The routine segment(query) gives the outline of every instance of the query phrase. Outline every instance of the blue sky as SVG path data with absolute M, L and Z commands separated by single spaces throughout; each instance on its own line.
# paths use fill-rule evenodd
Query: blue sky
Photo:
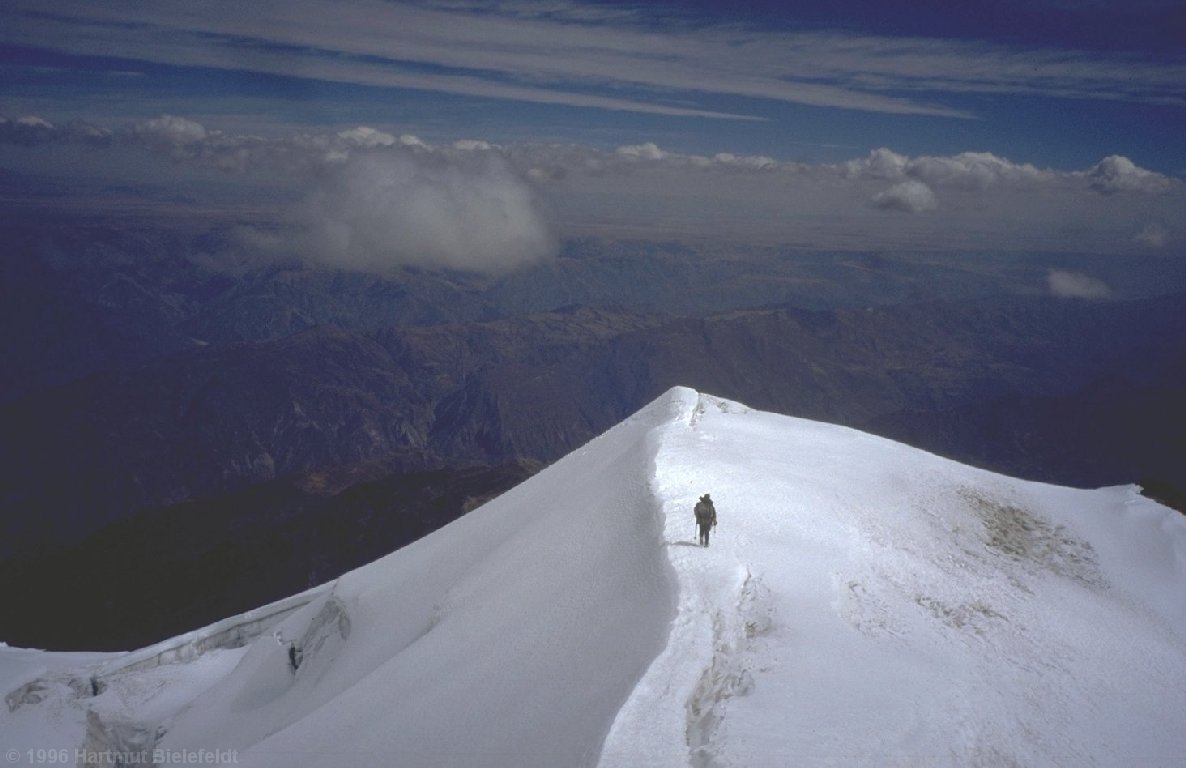
M 244 131 L 283 130 L 284 126 L 367 124 L 441 141 L 473 136 L 496 141 L 575 141 L 605 146 L 651 141 L 684 152 L 745 152 L 785 159 L 839 159 L 884 146 L 909 154 L 984 151 L 1049 167 L 1077 167 L 1117 153 L 1164 174 L 1186 175 L 1186 9 L 1179 0 L 1132 0 L 1121 2 L 883 0 L 715 2 L 324 2 L 116 2 L 8 0 L 0 11 L 1 114 L 98 121 L 175 114 Z
M 602 228 L 675 234 L 728 232 L 814 247 L 1086 248 L 1097 250 L 1177 247 L 1186 215 L 1186 6 L 1179 0 L 839 0 L 691 2 L 280 0 L 157 0 L 153 2 L 7 0 L 0 8 L 0 169 L 24 176 L 103 177 L 98 185 L 199 181 L 254 192 L 251 184 L 282 186 L 288 199 L 324 200 L 329 189 L 354 205 L 334 205 L 336 220 L 320 222 L 324 247 L 383 240 L 389 213 L 453 188 L 457 214 L 487 221 L 491 205 L 521 212 L 527 227 L 508 226 L 506 250 L 548 251 L 555 234 Z M 375 196 L 393 195 L 374 222 L 358 218 Z M 371 256 L 355 253 L 347 260 L 368 265 Z

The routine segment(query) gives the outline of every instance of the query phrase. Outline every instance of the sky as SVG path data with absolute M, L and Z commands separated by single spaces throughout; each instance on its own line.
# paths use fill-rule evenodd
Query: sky
M 888 0 L 708 2 L 483 2 L 476 0 L 285 2 L 115 2 L 7 0 L 0 12 L 0 168 L 29 188 L 45 177 L 78 190 L 88 177 L 97 189 L 189 181 L 237 190 L 241 202 L 264 188 L 309 202 L 336 190 L 348 196 L 398 188 L 401 201 L 417 198 L 407 181 L 448 167 L 442 190 L 486 184 L 473 205 L 523 209 L 528 219 L 508 227 L 495 250 L 547 254 L 561 235 L 598 229 L 674 234 L 721 232 L 814 247 L 927 244 L 937 247 L 1164 247 L 1177 241 L 1186 166 L 1186 11 L 1180 0 L 1006 0 L 990 3 Z M 370 245 L 344 246 L 362 214 L 352 211 L 312 225 L 321 248 L 357 266 L 373 263 Z M 384 162 L 397 181 L 377 183 L 375 169 L 344 157 L 384 150 L 405 156 Z M 477 210 L 465 201 L 429 217 L 449 219 Z M 454 164 L 463 151 L 495 153 L 497 158 Z M 428 226 L 423 237 L 465 238 Z M 307 175 L 278 190 L 295 166 Z M 971 186 L 992 194 L 973 201 Z M 367 230 L 358 242 L 382 236 Z

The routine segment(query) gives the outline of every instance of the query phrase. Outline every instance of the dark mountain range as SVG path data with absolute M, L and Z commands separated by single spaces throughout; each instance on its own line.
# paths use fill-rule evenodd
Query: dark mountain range
M 199 499 L 121 519 L 78 544 L 25 554 L 0 562 L 0 584 L 26 586 L 7 591 L 0 632 L 7 642 L 23 646 L 118 650 L 139 647 L 225 617 L 227 609 L 245 611 L 331 579 L 416 540 L 529 477 L 539 468 L 524 461 L 497 466 L 392 474 L 380 467 L 357 468 L 346 477 L 320 472 L 264 483 L 212 499 Z
M 91 218 L 16 209 L 0 212 L 7 243 L 0 256 L 0 354 L 7 364 L 0 370 L 0 403 L 97 372 L 118 370 L 173 354 L 256 341 L 272 341 L 320 326 L 362 331 L 496 320 L 576 306 L 690 317 L 780 304 L 821 311 L 939 301 L 958 302 L 1048 294 L 1047 277 L 1050 269 L 1080 270 L 1106 281 L 1116 299 L 1140 298 L 1186 290 L 1186 266 L 1172 254 L 1118 258 L 1069 254 L 936 254 L 905 252 L 816 252 L 759 246 L 580 240 L 568 241 L 555 260 L 499 276 L 403 268 L 381 275 L 308 268 L 296 262 L 258 254 L 250 244 L 267 237 L 267 225 L 253 220 L 250 230 L 234 217 L 212 226 L 208 217 L 155 219 L 110 212 Z
M 5 366 L 0 391 L 0 585 L 45 584 L 46 594 L 20 603 L 8 620 L 31 645 L 95 647 L 144 642 L 333 577 L 464 513 L 467 498 L 499 492 L 628 415 L 672 385 L 685 385 L 778 412 L 850 425 L 1009 474 L 1084 487 L 1139 481 L 1166 500 L 1180 499 L 1186 482 L 1186 308 L 1181 264 L 1154 256 L 1141 263 L 1054 255 L 814 254 L 753 247 L 572 241 L 556 261 L 507 275 L 483 276 L 405 269 L 380 277 L 236 257 L 235 226 L 104 226 L 8 223 L 16 235 L 0 260 Z M 1108 300 L 1055 299 L 1045 283 L 1050 268 L 1088 269 L 1113 291 Z M 151 594 L 139 594 L 140 612 L 117 608 L 138 580 L 184 596 L 172 611 Z M 75 605 L 86 620 L 62 623 L 35 613 L 36 605 Z M 258 561 L 269 577 L 234 566 L 245 545 L 273 553 Z M 193 583 L 211 566 L 226 577 L 206 592 Z M 427 498 L 436 499 L 431 516 L 415 510 Z
M 495 464 L 519 458 L 550 462 L 678 382 L 786 413 L 885 432 L 927 448 L 1037 479 L 1074 484 L 1102 484 L 1165 475 L 1183 453 L 1166 426 L 1180 419 L 1186 355 L 1186 310 L 1179 296 L 1132 302 L 1089 303 L 1039 299 L 963 304 L 907 305 L 860 310 L 812 311 L 790 308 L 738 311 L 695 318 L 577 309 L 487 322 L 365 332 L 323 328 L 268 342 L 204 350 L 117 373 L 97 375 L 0 408 L 3 492 L 7 542 L 60 530 L 91 531 L 135 509 L 172 504 L 318 468 L 378 461 L 399 472 L 466 463 Z
M 608 392 L 585 402 L 577 388 L 590 360 L 617 336 L 647 321 L 590 311 L 483 324 L 376 333 L 317 329 L 276 341 L 204 350 L 121 372 L 97 375 L 0 407 L 0 501 L 6 510 L 4 541 L 27 543 L 60 536 L 63 529 L 82 535 L 134 510 L 171 504 L 319 468 L 378 462 L 396 472 L 472 463 L 499 463 L 516 458 L 551 459 L 618 419 L 633 401 L 629 393 Z M 528 387 L 542 394 L 516 414 L 506 399 Z

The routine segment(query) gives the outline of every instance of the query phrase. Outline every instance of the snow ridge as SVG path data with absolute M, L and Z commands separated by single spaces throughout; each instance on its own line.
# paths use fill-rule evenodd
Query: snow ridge
M 703 450 L 713 438 L 698 433 L 697 427 L 708 412 L 745 411 L 742 406 L 679 387 L 668 393 L 674 417 L 655 432 L 658 449 L 650 488 L 664 520 L 664 546 L 678 583 L 678 608 L 664 649 L 653 663 L 619 713 L 607 737 L 599 765 L 603 768 L 625 768 L 633 766 L 716 768 L 730 764 L 715 740 L 732 698 L 748 693 L 753 684 L 753 646 L 773 625 L 773 607 L 767 599 L 769 591 L 740 558 L 698 546 L 691 508 L 704 490 L 692 484 L 696 473 L 673 461 L 673 454 Z M 683 702 L 683 707 L 673 707 L 671 702 Z
M 1080 491 L 1012 480 L 845 428 L 754 411 L 741 405 L 679 387 L 528 481 L 436 533 L 320 588 L 131 654 L 54 654 L 0 647 L 0 741 L 23 757 L 28 749 L 225 751 L 234 766 L 289 768 L 356 765 L 623 768 L 762 768 L 766 766 L 1178 766 L 1186 748 L 1186 600 L 1186 519 L 1127 488 Z M 692 508 L 706 491 L 715 499 L 720 523 L 708 548 L 698 547 Z
M 620 711 L 607 737 L 599 765 L 713 768 L 777 765 L 1118 765 L 1174 766 L 1186 751 L 1186 735 L 1175 721 L 1186 704 L 1186 520 L 1127 488 L 1082 491 L 1011 480 L 848 429 L 752 411 L 739 404 L 680 388 L 668 394 L 677 416 L 656 431 L 658 446 L 650 489 L 664 519 L 664 547 L 676 576 L 678 607 L 666 643 Z M 705 491 L 715 498 L 721 523 L 708 549 L 697 547 L 691 508 Z

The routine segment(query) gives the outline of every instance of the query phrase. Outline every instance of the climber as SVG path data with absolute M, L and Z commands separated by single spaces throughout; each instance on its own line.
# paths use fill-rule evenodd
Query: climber
M 705 547 L 709 546 L 709 536 L 711 529 L 715 527 L 717 523 L 715 507 L 708 493 L 701 496 L 694 509 L 695 517 L 699 532 L 699 544 Z

